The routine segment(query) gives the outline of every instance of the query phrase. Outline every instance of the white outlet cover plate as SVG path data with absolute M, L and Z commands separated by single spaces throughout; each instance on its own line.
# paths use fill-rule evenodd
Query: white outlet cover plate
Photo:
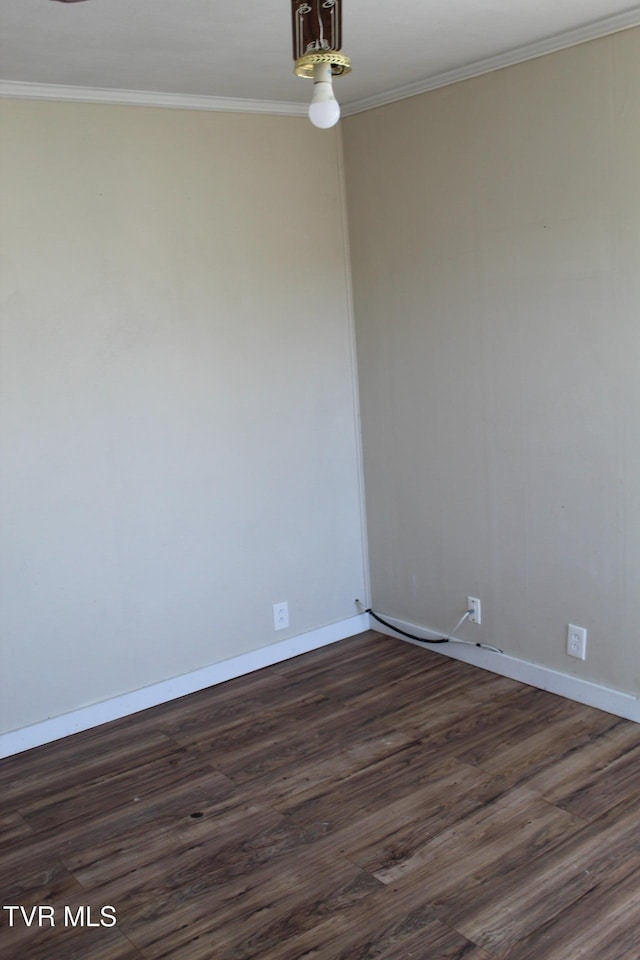
M 470 623 L 481 624 L 481 599 L 468 596 L 467 599 L 467 609 L 475 611 L 468 618 Z
M 587 632 L 586 628 L 570 624 L 569 623 L 567 635 L 567 655 L 582 660 L 586 660 L 586 652 Z
M 273 604 L 273 608 L 274 630 L 276 631 L 288 628 L 289 626 L 289 618 L 288 601 Z

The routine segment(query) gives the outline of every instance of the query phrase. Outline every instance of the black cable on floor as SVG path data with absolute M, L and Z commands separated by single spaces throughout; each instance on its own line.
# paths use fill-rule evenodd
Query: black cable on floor
M 422 643 L 433 644 L 442 644 L 451 642 L 448 638 L 431 639 L 431 640 L 414 635 L 396 627 L 379 616 L 370 608 L 365 611 L 377 621 L 399 634 L 408 638 Z
M 369 607 L 366 611 L 371 617 L 396 633 L 409 639 L 425 644 L 443 644 L 447 643 L 458 644 L 475 647 L 480 649 L 502 654 L 503 650 L 492 645 L 479 642 L 466 641 L 453 636 L 460 626 L 473 612 L 471 609 L 466 612 L 453 629 L 448 637 L 433 639 L 427 639 L 407 632 L 395 626 L 378 615 Z M 360 601 L 356 600 L 359 605 Z

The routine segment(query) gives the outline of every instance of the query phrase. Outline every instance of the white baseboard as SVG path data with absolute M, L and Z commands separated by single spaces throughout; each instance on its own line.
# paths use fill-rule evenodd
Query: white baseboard
M 358 634 L 369 629 L 369 616 L 362 614 L 282 641 L 165 681 L 31 725 L 27 727 L 0 735 L 0 759 L 68 736 L 181 697 Z
M 629 694 L 502 653 L 496 653 L 472 646 L 457 644 L 444 644 L 426 647 L 431 651 L 468 663 L 509 678 L 635 722 L 640 724 L 640 699 Z M 430 639 L 441 637 L 442 634 L 418 625 L 385 615 L 388 621 L 402 630 Z M 372 619 L 370 628 L 390 636 L 397 636 L 392 630 Z M 401 637 L 408 642 L 425 649 L 420 643 Z

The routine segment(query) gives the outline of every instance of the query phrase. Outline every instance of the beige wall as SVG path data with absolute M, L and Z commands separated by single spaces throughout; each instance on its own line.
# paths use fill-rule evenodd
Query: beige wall
M 482 598 L 483 627 L 464 626 L 462 636 L 497 643 L 512 655 L 638 694 L 640 685 L 640 30 L 632 30 L 350 118 L 344 124 L 365 460 L 365 475 L 374 606 L 388 614 L 438 630 L 450 629 L 464 611 L 467 594 Z M 588 656 L 585 664 L 565 656 L 567 622 L 588 627 Z
M 337 135 L 316 132 L 303 118 L 279 118 L 89 105 L 8 101 L 2 107 L 1 183 L 2 307 L 0 338 L 0 731 L 11 730 L 353 616 L 364 578 L 353 369 Z M 290 603 L 291 630 L 274 634 L 271 604 L 286 599 Z
M 353 597 L 365 595 L 357 432 L 338 134 L 314 131 L 305 120 L 90 105 L 6 101 L 2 106 L 0 241 L 0 733 L 201 667 L 354 615 Z M 468 593 L 483 599 L 483 627 L 464 627 L 464 636 L 498 643 L 511 655 L 640 694 L 640 323 L 640 31 L 633 30 L 345 120 L 344 124 L 374 606 L 392 615 L 442 631 L 459 619 Z M 565 657 L 565 631 L 569 620 L 589 628 L 587 663 Z M 274 634 L 270 605 L 286 598 L 291 606 L 291 630 Z

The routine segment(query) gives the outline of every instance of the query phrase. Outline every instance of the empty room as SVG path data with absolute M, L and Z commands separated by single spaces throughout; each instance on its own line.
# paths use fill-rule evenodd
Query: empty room
M 0 958 L 19 960 L 639 960 L 640 927 L 640 7 L 616 0 L 253 0 L 3 0 L 0 10 Z

